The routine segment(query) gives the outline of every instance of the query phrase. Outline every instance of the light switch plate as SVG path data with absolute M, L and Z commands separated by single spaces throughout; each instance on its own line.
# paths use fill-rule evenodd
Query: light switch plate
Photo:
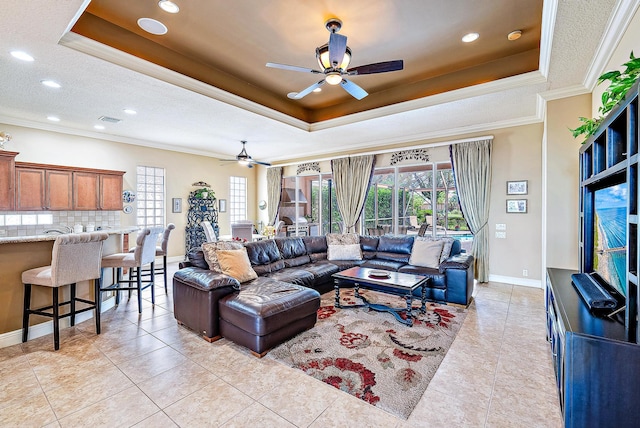
M 500 230 L 502 231 L 506 230 L 506 224 L 496 224 L 496 230 Z
M 506 232 L 496 232 L 495 234 L 496 238 L 501 239 L 505 239 L 506 237 Z

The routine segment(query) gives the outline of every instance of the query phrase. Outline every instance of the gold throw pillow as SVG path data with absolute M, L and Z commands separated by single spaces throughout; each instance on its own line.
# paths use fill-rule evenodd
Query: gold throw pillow
M 223 274 L 225 274 L 237 279 L 241 283 L 243 283 L 257 278 L 258 277 L 251 265 L 246 249 L 244 247 L 240 249 L 228 250 L 217 250 L 217 256 L 219 265 Z

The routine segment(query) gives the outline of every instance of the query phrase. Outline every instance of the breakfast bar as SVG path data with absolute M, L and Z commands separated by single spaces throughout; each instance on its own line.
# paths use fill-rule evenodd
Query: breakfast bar
M 51 261 L 53 244 L 58 234 L 42 234 L 40 235 L 4 237 L 0 237 L 0 337 L 6 333 L 17 331 L 22 329 L 23 287 L 21 278 L 22 272 L 37 267 L 49 265 Z M 138 230 L 137 226 L 128 228 L 108 229 L 102 231 L 109 234 L 108 240 L 104 241 L 103 254 L 107 255 L 123 251 L 123 245 L 124 237 Z M 35 289 L 32 294 L 32 301 L 35 306 L 40 305 L 50 304 L 50 293 L 40 289 Z M 93 298 L 91 284 L 78 284 L 78 297 Z M 45 317 L 32 317 L 36 323 L 47 321 Z M 64 289 L 64 298 L 68 298 L 68 289 Z

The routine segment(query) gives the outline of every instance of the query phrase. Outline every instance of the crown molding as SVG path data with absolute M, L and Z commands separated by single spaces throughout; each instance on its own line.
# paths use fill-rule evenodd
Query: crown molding
M 581 95 L 591 93 L 591 90 L 580 84 L 574 85 L 562 88 L 550 90 L 539 93 L 539 96 L 546 101 L 550 101 L 558 99 Z
M 540 72 L 545 78 L 548 77 L 552 48 L 553 37 L 557 14 L 558 4 L 558 0 L 547 0 L 543 2 L 541 35 L 540 46 L 540 53 L 539 68 Z
M 593 57 L 586 74 L 583 83 L 584 87 L 588 89 L 588 92 L 592 92 L 596 86 L 598 77 L 603 74 L 606 64 L 609 62 L 616 47 L 619 43 L 640 5 L 640 1 L 636 0 L 619 0 L 616 4 L 613 11 L 610 16 L 606 29 Z

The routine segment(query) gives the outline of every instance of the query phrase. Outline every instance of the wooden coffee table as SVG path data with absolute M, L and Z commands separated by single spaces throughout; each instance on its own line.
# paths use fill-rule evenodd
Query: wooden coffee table
M 409 326 L 413 325 L 412 305 L 414 296 L 412 292 L 421 286 L 421 312 L 426 314 L 426 288 L 431 278 L 425 276 L 359 267 L 353 267 L 332 275 L 334 279 L 335 299 L 334 308 L 351 308 L 366 307 L 375 311 L 392 313 L 399 322 Z M 374 304 L 367 301 L 359 292 L 360 287 L 404 297 L 406 301 L 406 307 L 400 308 L 395 308 L 380 304 Z M 350 305 L 341 305 L 340 300 L 340 285 L 354 285 L 355 297 L 362 300 L 364 304 Z M 406 320 L 399 315 L 402 311 L 406 312 Z

